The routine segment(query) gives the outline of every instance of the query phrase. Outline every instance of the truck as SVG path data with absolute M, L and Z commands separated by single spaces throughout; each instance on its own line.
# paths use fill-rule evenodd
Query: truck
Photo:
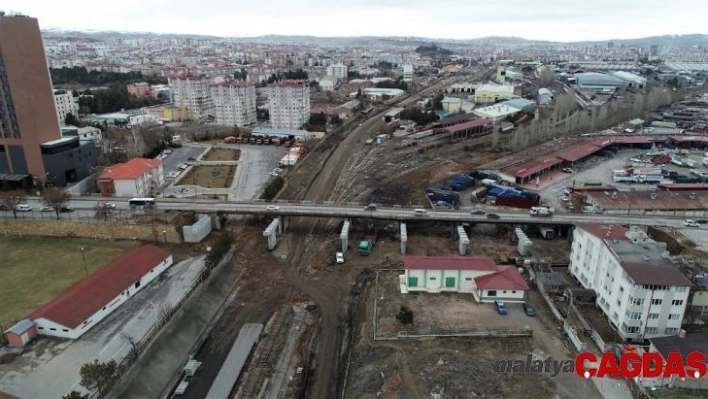
M 618 183 L 622 182 L 625 183 L 632 183 L 636 181 L 635 177 L 636 176 L 624 174 L 626 175 L 617 175 L 613 176 L 613 182 Z
M 544 217 L 551 217 L 553 214 L 553 208 L 543 207 L 531 207 L 529 213 L 531 216 Z
M 363 240 L 359 242 L 358 251 L 361 256 L 367 256 L 371 254 L 373 245 L 372 241 L 368 240 Z
M 635 182 L 640 183 L 646 184 L 655 183 L 659 183 L 663 181 L 664 179 L 663 175 L 636 175 L 635 177 L 634 175 L 635 181 Z

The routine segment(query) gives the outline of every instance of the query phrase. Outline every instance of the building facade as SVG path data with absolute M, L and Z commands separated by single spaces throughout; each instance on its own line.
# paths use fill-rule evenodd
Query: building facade
M 43 162 L 41 145 L 61 138 L 60 127 L 53 95 L 53 90 L 39 27 L 37 19 L 20 16 L 0 16 L 0 174 L 28 180 L 45 181 L 45 175 L 48 171 Z
M 196 121 L 205 119 L 212 115 L 213 117 L 213 102 L 211 96 L 211 80 L 205 75 L 175 75 L 168 78 L 171 93 L 174 104 L 179 107 L 187 107 L 189 118 Z
M 680 331 L 689 296 L 689 289 L 692 284 L 675 265 L 670 263 L 667 258 L 666 244 L 653 241 L 642 231 L 635 227 L 628 229 L 621 226 L 588 225 L 577 225 L 574 231 L 569 269 L 572 276 L 577 279 L 584 288 L 594 290 L 597 295 L 596 302 L 623 340 L 638 341 L 659 337 L 677 335 Z
M 109 168 L 98 177 L 98 186 L 102 196 L 115 197 L 126 197 L 130 198 L 139 197 L 147 197 L 159 190 L 165 182 L 164 169 L 161 161 L 156 159 L 135 158 L 128 162 L 114 165 Z
M 408 83 L 413 81 L 414 72 L 414 68 L 412 64 L 404 64 L 403 67 L 403 73 L 402 78 L 403 76 L 403 81 Z
M 318 84 L 322 91 L 330 92 L 335 90 L 335 88 L 338 82 L 338 78 L 334 76 L 326 76 L 321 79 L 320 79 Z
M 338 63 L 338 64 L 328 66 L 327 69 L 327 76 L 334 76 L 341 80 L 346 80 L 348 76 L 348 67 L 342 63 Z
M 245 126 L 255 124 L 257 120 L 256 109 L 256 90 L 254 85 L 244 81 L 230 81 L 217 84 L 211 86 L 211 95 L 213 100 L 215 121 L 218 125 L 239 126 Z
M 297 80 L 287 80 L 268 85 L 269 108 L 271 128 L 278 129 L 299 129 L 309 121 L 310 111 L 311 111 L 309 82 Z
M 72 93 L 66 90 L 54 90 L 53 92 L 57 115 L 59 123 L 63 125 L 65 121 L 67 114 L 71 113 L 74 116 L 78 118 L 79 109 L 78 98 L 76 102 L 72 94 Z

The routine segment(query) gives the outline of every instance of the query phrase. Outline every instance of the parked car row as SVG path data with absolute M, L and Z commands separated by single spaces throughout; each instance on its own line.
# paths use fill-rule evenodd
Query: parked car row
M 495 300 L 494 305 L 497 311 L 501 315 L 508 315 L 508 309 L 505 304 L 502 300 Z M 535 317 L 536 315 L 535 309 L 532 305 L 525 301 L 522 306 L 525 314 L 530 317 Z

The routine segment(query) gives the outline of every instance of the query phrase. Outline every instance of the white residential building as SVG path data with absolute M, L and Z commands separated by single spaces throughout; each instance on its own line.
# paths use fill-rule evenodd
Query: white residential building
M 348 67 L 343 64 L 339 63 L 337 64 L 328 66 L 327 69 L 327 75 L 330 76 L 334 76 L 340 79 L 341 80 L 346 80 L 348 76 Z
M 256 90 L 254 85 L 245 81 L 239 81 L 235 80 L 216 84 L 211 86 L 211 94 L 214 106 L 214 114 L 217 124 L 231 126 L 247 126 L 256 123 Z
M 299 129 L 309 121 L 311 107 L 310 100 L 310 89 L 308 81 L 292 80 L 286 80 L 269 85 L 269 109 L 271 128 L 282 129 Z
M 334 76 L 326 76 L 319 80 L 319 85 L 322 91 L 334 91 L 335 88 L 338 82 L 338 78 Z
M 78 99 L 75 101 L 71 91 L 63 90 L 53 90 L 54 99 L 57 115 L 59 121 L 61 125 L 65 124 L 66 115 L 70 113 L 74 116 L 78 118 L 79 114 L 79 110 Z
M 103 172 L 98 178 L 98 186 L 102 196 L 109 196 L 135 198 L 136 197 L 147 197 L 156 192 L 164 185 L 165 181 L 164 170 L 162 162 L 156 159 L 135 158 L 125 163 L 115 164 Z
M 213 104 L 210 91 L 211 81 L 206 75 L 176 75 L 168 78 L 173 101 L 177 107 L 187 107 L 189 118 L 193 120 L 198 120 L 203 119 L 210 115 L 213 115 Z
M 412 64 L 404 64 L 403 67 L 403 81 L 406 82 L 412 82 L 414 73 L 414 68 Z
M 644 232 L 636 227 L 629 229 L 619 226 L 606 226 L 594 224 L 577 225 L 574 231 L 569 271 L 585 288 L 595 290 L 597 297 L 596 302 L 624 340 L 637 341 L 659 337 L 677 335 L 680 331 L 689 296 L 689 289 L 692 284 L 676 265 L 669 262 L 665 243 L 659 243 L 650 239 Z

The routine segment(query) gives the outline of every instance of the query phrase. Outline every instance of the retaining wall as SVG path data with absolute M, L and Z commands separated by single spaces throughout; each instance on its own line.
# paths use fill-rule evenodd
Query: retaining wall
M 173 225 L 156 225 L 146 224 L 139 224 L 131 225 L 127 224 L 66 222 L 53 220 L 49 221 L 27 220 L 2 220 L 0 224 L 0 234 L 6 235 L 10 234 L 15 235 L 46 236 L 71 237 L 125 239 L 135 239 L 143 241 L 156 241 L 161 242 L 165 239 L 170 243 L 181 243 L 182 239 Z

